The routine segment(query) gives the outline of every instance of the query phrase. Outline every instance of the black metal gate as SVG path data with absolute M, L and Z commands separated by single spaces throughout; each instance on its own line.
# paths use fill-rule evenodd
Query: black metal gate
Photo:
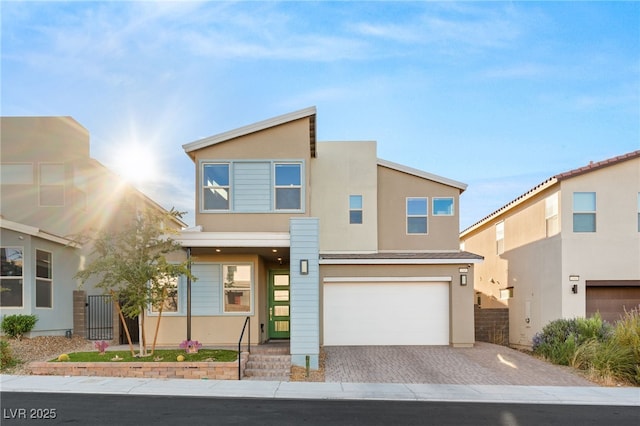
M 88 296 L 87 313 L 87 320 L 88 324 L 87 328 L 88 332 L 88 339 L 93 340 L 107 340 L 109 341 L 113 339 L 113 301 L 110 295 L 95 295 L 91 296 Z

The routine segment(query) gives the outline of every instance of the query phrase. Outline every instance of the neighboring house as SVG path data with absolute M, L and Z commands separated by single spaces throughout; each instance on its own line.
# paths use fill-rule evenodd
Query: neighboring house
M 0 198 L 0 225 L 1 229 L 0 252 L 1 261 L 0 286 L 8 290 L 0 292 L 1 315 L 24 314 L 36 314 L 38 321 L 31 335 L 63 335 L 70 330 L 84 336 L 83 324 L 74 323 L 74 293 L 78 283 L 74 276 L 82 265 L 90 261 L 91 245 L 82 242 L 82 236 L 97 230 L 114 230 L 136 216 L 142 208 L 165 210 L 90 157 L 89 132 L 71 117 L 0 117 Z M 89 284 L 85 289 L 88 294 L 102 294 Z M 187 225 L 176 222 L 170 226 L 180 228 Z M 84 300 L 75 307 L 84 310 Z M 79 318 L 84 318 L 84 312 L 76 312 Z
M 484 255 L 485 260 L 476 270 L 474 282 L 478 303 L 483 309 L 508 306 L 510 325 L 509 333 L 511 345 L 531 347 L 533 335 L 551 321 L 561 318 L 586 317 L 598 312 L 608 321 L 615 321 L 626 310 L 637 308 L 640 301 L 640 151 L 633 152 L 553 176 L 462 232 L 460 236 L 462 248 Z
M 318 367 L 319 345 L 439 345 L 470 346 L 474 344 L 473 289 L 473 267 L 482 257 L 459 250 L 459 195 L 467 188 L 465 184 L 376 158 L 376 142 L 316 142 L 316 109 L 311 107 L 183 145 L 185 151 L 195 163 L 196 187 L 196 227 L 183 231 L 179 239 L 190 254 L 195 282 L 179 281 L 171 309 L 164 309 L 158 340 L 159 344 L 173 344 L 186 336 L 207 344 L 237 344 L 246 317 L 250 317 L 251 344 L 277 339 L 289 339 L 293 364 Z M 152 311 L 146 323 L 151 331 L 156 327 Z

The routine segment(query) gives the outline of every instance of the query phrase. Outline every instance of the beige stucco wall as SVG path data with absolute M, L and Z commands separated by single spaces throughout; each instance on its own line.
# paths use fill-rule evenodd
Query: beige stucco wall
M 378 165 L 378 242 L 380 251 L 434 251 L 459 250 L 459 189 Z M 406 229 L 406 197 L 428 197 L 429 206 L 428 213 L 428 235 L 408 235 Z M 432 197 L 454 197 L 454 216 L 432 216 Z
M 325 278 L 330 277 L 451 277 L 450 286 L 449 308 L 450 340 L 451 345 L 463 347 L 474 345 L 473 277 L 473 265 L 464 264 L 454 265 L 334 265 L 322 264 L 320 268 L 321 296 L 321 312 L 322 310 L 322 284 Z M 467 276 L 469 285 L 460 287 L 460 275 L 459 268 L 468 268 Z M 323 332 L 321 323 L 320 335 L 322 340 Z M 445 278 L 441 281 L 449 281 Z
M 320 218 L 320 250 L 325 252 L 336 251 L 342 252 L 355 251 L 376 251 L 378 242 L 377 235 L 378 220 L 377 211 L 378 200 L 377 193 L 377 159 L 375 142 L 322 142 L 317 144 L 317 157 L 311 161 L 311 179 L 313 195 L 311 201 L 311 216 Z M 363 224 L 349 224 L 349 195 L 362 195 L 363 205 Z
M 196 225 L 203 225 L 204 231 L 245 232 L 289 232 L 289 218 L 293 216 L 309 216 L 310 183 L 308 170 L 310 166 L 310 148 L 309 117 L 300 119 L 213 145 L 194 152 L 194 158 L 196 173 L 195 199 Z M 272 159 L 291 160 L 304 160 L 305 186 L 305 192 L 304 213 L 297 214 L 287 213 L 262 213 L 204 212 L 200 210 L 201 201 L 200 176 L 201 170 L 200 161 L 211 161 L 240 160 L 268 160 Z

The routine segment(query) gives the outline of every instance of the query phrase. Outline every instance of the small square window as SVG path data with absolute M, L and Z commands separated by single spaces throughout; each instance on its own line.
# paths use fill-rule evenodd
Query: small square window
M 450 216 L 454 215 L 454 199 L 449 197 L 450 198 L 436 198 L 434 197 L 432 202 L 433 204 L 432 208 L 432 212 L 433 216 Z

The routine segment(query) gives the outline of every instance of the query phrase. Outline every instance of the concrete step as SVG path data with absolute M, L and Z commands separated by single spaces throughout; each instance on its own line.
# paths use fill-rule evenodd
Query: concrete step
M 288 355 L 290 352 L 290 347 L 287 343 L 287 345 L 262 345 L 256 346 L 251 348 L 251 354 L 257 354 Z

